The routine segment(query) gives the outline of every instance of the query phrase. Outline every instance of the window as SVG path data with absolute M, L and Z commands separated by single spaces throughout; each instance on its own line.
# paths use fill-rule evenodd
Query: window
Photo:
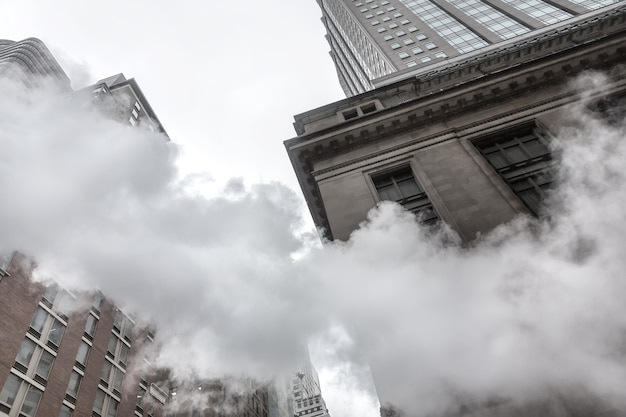
M 402 48 L 400 47 L 402 46 L 398 43 L 392 43 L 390 46 L 391 48 L 395 50 L 396 49 Z
M 383 22 L 386 22 L 391 20 L 391 18 L 387 16 L 384 16 L 382 19 Z
M 403 43 L 406 45 L 410 45 L 416 42 L 409 38 L 406 39 L 404 39 Z
M 386 31 L 387 29 L 385 27 L 381 27 L 376 30 L 380 33 L 381 33 Z
M 401 204 L 408 210 L 418 215 L 421 221 L 427 224 L 433 224 L 439 219 L 427 195 L 417 182 L 410 167 L 409 166 L 387 173 L 374 176 L 372 180 L 375 187 L 381 200 L 395 201 Z
M 130 350 L 130 347 L 127 341 L 121 339 L 114 333 L 112 333 L 108 344 L 107 352 L 107 356 L 124 368 L 126 367 Z
M 417 36 L 416 34 L 416 39 L 419 40 L 423 40 L 427 39 L 427 36 L 423 34 L 418 34 Z
M 0 394 L 0 411 L 8 414 L 13 410 L 19 410 L 19 417 L 34 417 L 36 413 L 42 394 L 41 390 L 23 380 L 15 375 L 10 373 Z
M 57 295 L 58 291 L 58 287 L 55 285 L 49 285 L 49 286 L 45 288 L 42 301 L 49 307 L 52 308 L 52 306 Z
M 409 54 L 407 52 L 403 51 L 401 52 L 399 52 L 398 55 L 401 59 L 404 59 L 409 57 Z
M 445 58 L 448 56 L 443 52 L 438 52 L 433 55 L 437 58 Z
M 100 383 L 103 387 L 108 388 L 112 392 L 118 396 L 120 396 L 122 384 L 124 379 L 125 373 L 122 369 L 116 366 L 108 360 L 105 359 L 101 372 Z
M 406 32 L 405 32 L 401 30 L 396 32 L 396 36 L 401 37 L 406 35 Z
M 102 294 L 100 292 L 96 292 L 93 297 L 92 306 L 92 310 L 98 314 L 100 313 L 102 302 L 104 298 Z
M 89 354 L 90 347 L 85 341 L 81 341 L 76 357 L 75 364 L 79 369 L 83 369 L 84 370 L 86 365 Z
M 408 67 L 413 67 L 417 65 L 416 61 L 409 61 L 411 62 L 407 62 L 406 65 Z
M 96 394 L 96 398 L 93 404 L 93 415 L 103 417 L 115 417 L 117 414 L 117 409 L 119 405 L 118 401 L 110 395 L 99 389 Z
M 392 40 L 394 37 L 391 35 L 388 34 L 386 35 L 382 38 L 386 41 Z
M 398 25 L 394 23 L 392 23 L 387 26 L 391 29 L 394 29 L 398 27 Z
M 474 144 L 477 148 L 523 202 L 530 211 L 536 215 L 540 214 L 541 202 L 552 183 L 554 175 L 553 162 L 548 139 L 537 129 L 529 129 L 511 134 L 479 141 Z
M 426 57 L 421 58 L 421 62 L 425 63 L 431 61 L 432 59 L 432 58 L 428 56 L 424 56 Z
M 42 346 L 27 337 L 26 337 L 22 343 L 14 364 L 13 368 L 17 370 L 45 386 L 55 358 L 53 354 L 48 351 Z
M 410 21 L 406 19 L 404 19 L 400 21 L 400 24 L 405 25 L 410 23 Z
M 434 44 L 435 43 L 429 42 L 424 45 L 427 49 L 434 49 L 438 47 Z
M 377 20 L 373 20 L 371 23 L 372 26 L 378 25 L 380 22 Z
M 89 314 L 85 325 L 85 335 L 89 340 L 93 340 L 94 335 L 96 330 L 98 320 L 91 314 Z
M 411 26 L 407 28 L 408 31 L 412 33 L 412 32 L 416 32 L 418 30 L 417 27 L 413 26 Z
M 343 112 L 342 114 L 344 118 L 344 120 L 349 120 L 358 117 L 358 113 L 356 108 L 354 109 L 348 110 Z
M 419 54 L 423 52 L 423 49 L 419 47 L 415 47 L 411 50 L 415 55 Z
M 73 411 L 71 408 L 64 404 L 63 404 L 60 411 L 59 416 L 60 417 L 72 417 Z
M 82 378 L 82 375 L 75 371 L 72 371 L 72 373 L 69 380 L 68 385 L 66 392 L 66 394 L 70 396 L 71 398 L 72 399 L 76 399 L 78 394 Z

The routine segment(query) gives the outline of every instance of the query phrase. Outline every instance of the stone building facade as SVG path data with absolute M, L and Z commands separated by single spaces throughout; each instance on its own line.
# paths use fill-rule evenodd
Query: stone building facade
M 435 66 L 403 79 L 396 79 L 373 90 L 295 116 L 296 137 L 284 143 L 314 221 L 327 240 L 347 240 L 381 200 L 397 201 L 427 224 L 443 222 L 456 232 L 463 244 L 469 244 L 483 234 L 521 215 L 542 216 L 541 201 L 553 182 L 558 157 L 552 153 L 551 139 L 565 126 L 577 123 L 571 108 L 580 107 L 582 94 L 571 85 L 577 76 L 587 71 L 600 71 L 606 76 L 607 84 L 600 89 L 584 91 L 586 111 L 613 122 L 623 120 L 626 102 L 626 8 L 623 4 L 602 14 L 494 49 L 443 65 Z M 480 407 L 461 410 L 458 415 L 490 416 L 563 415 L 614 415 L 593 402 L 580 401 L 569 411 L 549 401 L 514 409 L 505 405 L 486 410 Z M 393 395 L 377 383 L 377 391 L 382 405 Z M 387 406 L 380 411 L 393 416 L 399 411 Z
M 444 67 L 438 68 L 296 116 L 294 125 L 298 136 L 284 142 L 315 223 L 323 229 L 326 238 L 346 240 L 379 201 L 394 200 L 430 219 L 439 218 L 455 230 L 463 241 L 467 242 L 522 213 L 540 214 L 539 200 L 551 181 L 549 138 L 568 117 L 568 106 L 579 101 L 579 94 L 567 84 L 583 71 L 596 70 L 605 72 L 610 80 L 604 91 L 589 92 L 591 101 L 624 94 L 625 76 L 623 65 L 626 58 L 626 7 L 622 6 L 599 16 L 562 28 Z

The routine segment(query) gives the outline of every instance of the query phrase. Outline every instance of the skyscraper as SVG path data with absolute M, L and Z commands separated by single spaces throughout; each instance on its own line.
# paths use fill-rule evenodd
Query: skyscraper
M 0 39 L 0 76 L 17 78 L 29 84 L 37 84 L 47 80 L 52 80 L 64 89 L 70 89 L 70 80 L 43 42 L 36 38 L 28 38 L 21 41 L 16 41 Z
M 456 57 L 468 57 L 477 52 L 492 51 L 510 44 L 520 37 L 538 35 L 549 28 L 572 23 L 618 4 L 620 0 L 384 0 L 317 0 L 323 12 L 322 20 L 326 28 L 332 56 L 341 85 L 347 97 L 368 91 L 377 86 L 423 71 L 427 67 L 452 65 Z
M 588 116 L 605 118 L 609 124 L 623 119 L 626 109 L 626 5 L 622 2 L 506 0 L 473 1 L 415 0 L 320 0 L 333 56 L 347 98 L 295 116 L 296 137 L 284 142 L 313 218 L 327 239 L 347 240 L 380 201 L 396 201 L 428 224 L 445 222 L 465 244 L 520 215 L 541 216 L 541 200 L 551 187 L 556 162 L 549 143 L 566 124 L 574 124 L 572 108 L 579 105 Z M 380 363 L 370 363 L 381 404 L 393 403 L 395 378 L 380 371 Z M 569 85 L 576 76 L 590 70 L 602 71 L 607 79 L 602 89 L 588 88 L 583 95 Z M 567 411 L 550 404 L 540 415 L 596 415 L 607 410 L 593 411 L 572 407 Z M 471 415 L 539 415 L 524 408 L 517 414 L 505 406 L 485 413 L 477 406 Z M 382 410 L 393 416 L 393 406 Z M 381 303 L 393 303 L 397 300 L 381 299 Z M 470 415 L 461 408 L 458 415 Z
M 292 390 L 294 405 L 294 410 L 293 415 L 296 417 L 304 416 L 309 417 L 329 417 L 329 413 L 322 395 L 319 379 L 316 371 L 311 364 L 307 364 L 298 370 L 292 380 Z

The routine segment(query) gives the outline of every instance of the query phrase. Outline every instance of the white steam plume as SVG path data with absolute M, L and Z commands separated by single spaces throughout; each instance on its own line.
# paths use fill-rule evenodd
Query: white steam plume
M 175 146 L 154 133 L 122 126 L 101 116 L 97 111 L 44 91 L 25 91 L 4 80 L 0 86 L 0 189 L 4 202 L 0 206 L 1 250 L 17 249 L 37 258 L 40 276 L 52 277 L 67 287 L 99 288 L 121 306 L 156 322 L 164 349 L 159 363 L 205 376 L 247 373 L 261 376 L 294 368 L 312 337 L 332 335 L 336 322 L 343 326 L 355 346 L 335 352 L 342 361 L 360 369 L 370 362 L 379 389 L 388 394 L 386 398 L 415 416 L 458 410 L 460 406 L 506 400 L 519 404 L 552 395 L 568 397 L 572 392 L 600 398 L 610 408 L 626 409 L 621 398 L 626 386 L 626 317 L 624 310 L 626 250 L 626 177 L 624 130 L 590 118 L 558 134 L 562 150 L 562 178 L 550 222 L 529 227 L 529 219 L 520 219 L 495 231 L 470 248 L 460 248 L 437 236 L 427 236 L 412 217 L 393 204 L 382 204 L 347 243 L 329 244 L 294 261 L 291 256 L 311 243 L 296 232 L 301 226 L 301 205 L 295 192 L 278 183 L 245 186 L 239 179 L 232 180 L 221 196 L 206 198 L 186 191 L 186 181 L 177 179 Z

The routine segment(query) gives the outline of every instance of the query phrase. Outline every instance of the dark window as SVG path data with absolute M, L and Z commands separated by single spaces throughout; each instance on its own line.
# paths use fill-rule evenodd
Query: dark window
M 538 129 L 522 131 L 517 134 L 501 136 L 477 142 L 476 146 L 485 157 L 534 215 L 538 215 L 541 211 L 541 202 L 554 179 L 553 159 L 548 140 Z
M 420 216 L 422 221 L 427 224 L 433 224 L 439 219 L 427 195 L 417 182 L 410 167 L 407 167 L 388 173 L 375 176 L 372 179 L 381 200 L 395 201 L 401 204 L 408 210 Z
M 358 114 L 356 109 L 350 109 L 352 110 L 345 111 L 342 113 L 345 120 L 349 120 L 358 117 Z

